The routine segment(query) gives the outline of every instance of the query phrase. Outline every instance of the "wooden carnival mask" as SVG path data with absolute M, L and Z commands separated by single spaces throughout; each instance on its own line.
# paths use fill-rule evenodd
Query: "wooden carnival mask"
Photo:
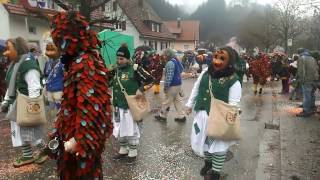
M 230 57 L 227 51 L 225 50 L 218 50 L 218 51 L 214 53 L 213 60 L 213 61 L 212 65 L 215 71 L 220 71 L 224 69 L 229 65 Z
M 14 46 L 14 45 L 11 41 L 7 41 L 6 44 L 6 49 L 4 53 L 2 54 L 6 57 L 11 61 L 16 61 L 18 58 L 18 53 Z
M 48 57 L 53 59 L 57 59 L 61 56 L 60 55 L 58 48 L 52 43 L 48 43 L 50 44 L 47 44 L 46 48 L 46 52 L 45 53 L 47 57 L 48 55 Z

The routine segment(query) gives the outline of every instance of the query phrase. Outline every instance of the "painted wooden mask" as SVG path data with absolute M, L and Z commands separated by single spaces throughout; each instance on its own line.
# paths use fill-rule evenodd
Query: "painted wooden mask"
M 60 55 L 58 48 L 52 43 L 48 43 L 46 47 L 46 53 L 45 51 L 46 56 L 47 56 L 52 59 L 57 59 L 61 56 Z
M 6 49 L 4 53 L 2 54 L 6 57 L 11 61 L 16 61 L 18 58 L 18 54 L 17 50 L 16 50 L 14 45 L 11 41 L 7 41 L 6 44 Z
M 214 53 L 213 60 L 213 61 L 212 65 L 215 71 L 219 71 L 223 70 L 228 67 L 230 61 L 230 57 L 227 51 L 225 50 L 218 50 L 218 51 Z

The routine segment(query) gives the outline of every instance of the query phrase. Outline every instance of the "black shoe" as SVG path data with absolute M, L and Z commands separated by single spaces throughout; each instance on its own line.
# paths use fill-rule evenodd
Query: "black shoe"
M 117 155 L 113 156 L 113 160 L 121 160 L 126 158 L 128 154 L 118 154 L 120 153 L 116 154 Z
M 295 116 L 299 117 L 308 117 L 314 114 L 314 112 L 307 113 L 303 111 L 303 112 L 300 113 Z
M 205 160 L 205 164 L 203 168 L 200 170 L 200 174 L 201 176 L 205 176 L 210 169 L 212 168 L 212 162 L 207 160 Z
M 259 93 L 261 96 L 262 92 L 262 88 L 259 89 Z
M 159 115 L 154 117 L 156 118 L 155 119 L 163 122 L 167 121 L 167 118 L 162 117 Z
M 177 122 L 185 122 L 186 121 L 186 117 L 182 117 L 184 118 L 175 118 L 174 120 Z
M 128 165 L 135 164 L 136 163 L 136 159 L 138 158 L 135 157 L 128 157 L 127 159 L 127 163 Z
M 204 178 L 204 180 L 219 180 L 220 178 L 220 173 L 212 170 L 208 171 Z

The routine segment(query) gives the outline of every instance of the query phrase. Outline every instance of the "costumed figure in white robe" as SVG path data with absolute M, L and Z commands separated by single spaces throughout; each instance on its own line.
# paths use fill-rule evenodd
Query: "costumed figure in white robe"
M 195 114 L 192 128 L 191 143 L 192 148 L 197 155 L 205 157 L 205 164 L 200 173 L 205 179 L 214 180 L 218 180 L 220 177 L 220 172 L 226 158 L 226 154 L 230 146 L 234 145 L 236 141 L 227 141 L 211 138 L 206 135 L 208 123 L 208 116 L 210 111 L 211 95 L 210 97 L 209 78 L 212 83 L 212 94 L 217 99 L 233 105 L 239 106 L 241 95 L 241 84 L 235 70 L 234 65 L 237 60 L 237 52 L 228 46 L 223 48 L 222 48 L 214 54 L 212 62 L 208 69 L 203 71 L 194 85 L 191 94 L 187 103 L 188 111 L 189 115 L 194 108 Z

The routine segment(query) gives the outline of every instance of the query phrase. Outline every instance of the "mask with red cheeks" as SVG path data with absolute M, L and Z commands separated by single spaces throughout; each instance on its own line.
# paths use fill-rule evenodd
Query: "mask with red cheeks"
M 47 44 L 46 48 L 46 52 L 45 53 L 47 57 L 48 55 L 48 57 L 53 59 L 57 59 L 61 56 L 60 55 L 58 48 L 52 43 L 48 43 L 50 44 Z
M 226 68 L 229 64 L 230 58 L 228 52 L 225 50 L 220 50 L 216 52 L 215 53 L 213 57 L 213 60 L 212 65 L 214 70 L 216 71 L 220 71 Z
M 11 41 L 7 41 L 6 44 L 6 49 L 4 53 L 2 54 L 6 57 L 11 61 L 15 61 L 18 60 L 18 55 L 17 51 L 14 46 L 12 42 Z

